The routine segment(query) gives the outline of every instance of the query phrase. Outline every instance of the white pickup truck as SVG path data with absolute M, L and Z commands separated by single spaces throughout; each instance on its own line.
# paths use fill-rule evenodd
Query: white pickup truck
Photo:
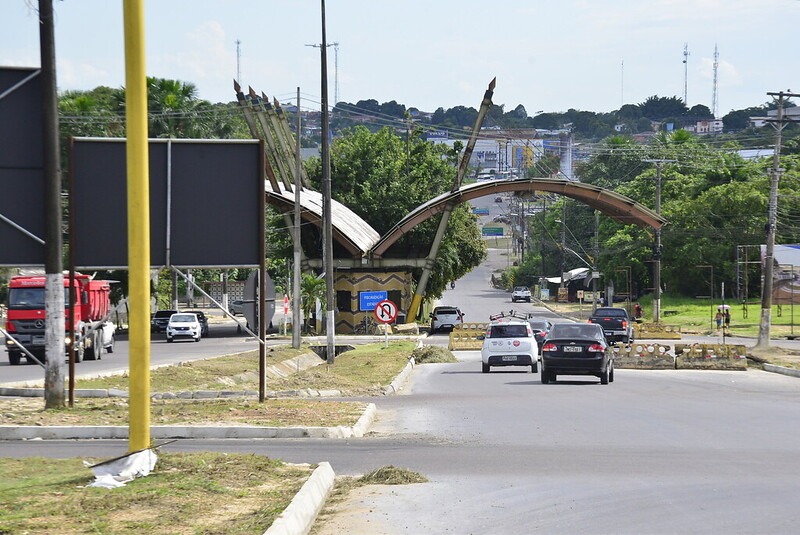
M 522 301 L 531 302 L 531 293 L 529 287 L 518 286 L 513 289 L 512 295 L 512 302 Z

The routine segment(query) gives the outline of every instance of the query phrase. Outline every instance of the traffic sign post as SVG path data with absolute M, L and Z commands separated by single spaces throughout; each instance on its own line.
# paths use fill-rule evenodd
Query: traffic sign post
M 374 316 L 378 322 L 386 325 L 393 322 L 397 317 L 398 311 L 398 307 L 392 300 L 385 299 L 376 304 L 374 311 Z M 388 347 L 388 326 L 384 329 L 385 347 Z

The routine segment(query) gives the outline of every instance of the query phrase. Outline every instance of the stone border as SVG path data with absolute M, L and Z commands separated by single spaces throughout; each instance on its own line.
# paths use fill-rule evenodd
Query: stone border
M 237 439 L 272 438 L 356 438 L 363 437 L 374 420 L 377 409 L 371 402 L 353 426 L 319 427 L 275 427 L 253 426 L 194 426 L 184 425 L 162 426 L 150 426 L 150 434 L 153 439 L 214 439 L 233 438 Z M 0 440 L 31 440 L 35 439 L 52 440 L 77 439 L 129 439 L 129 426 L 8 426 L 2 425 L 0 429 Z
M 262 535 L 283 535 L 306 534 L 310 531 L 319 513 L 322 509 L 335 484 L 335 473 L 328 462 L 320 462 L 309 478 L 284 511 L 276 517 L 271 526 Z
M 403 386 L 414 367 L 416 366 L 415 360 L 412 356 L 406 365 L 390 384 L 384 387 L 382 391 L 384 395 L 389 395 L 398 392 Z
M 781 374 L 793 377 L 800 378 L 800 370 L 771 364 L 764 363 L 763 366 L 764 370 L 769 372 Z

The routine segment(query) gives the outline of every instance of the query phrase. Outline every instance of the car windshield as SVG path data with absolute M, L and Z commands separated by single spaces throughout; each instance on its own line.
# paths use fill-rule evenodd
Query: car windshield
M 170 321 L 175 322 L 191 322 L 195 321 L 196 317 L 194 315 L 190 314 L 174 314 L 170 319 Z
M 548 328 L 548 323 L 545 321 L 539 320 L 535 320 L 533 321 L 529 321 L 529 323 L 532 329 L 536 331 L 540 331 L 547 330 Z
M 574 324 L 565 323 L 554 325 L 550 332 L 550 338 L 559 339 L 598 339 L 602 334 L 602 328 L 596 325 L 590 324 Z
M 499 324 L 490 326 L 490 338 L 514 338 L 527 337 L 527 326 L 522 324 Z
M 167 319 L 169 318 L 177 312 L 175 311 L 157 311 L 154 316 L 156 318 L 163 318 Z
M 526 291 L 528 290 L 527 287 L 517 287 L 516 286 L 515 291 Z
M 435 309 L 434 314 L 451 314 L 455 315 L 458 314 L 458 310 L 456 308 L 446 307 L 448 308 L 443 307 L 439 307 Z

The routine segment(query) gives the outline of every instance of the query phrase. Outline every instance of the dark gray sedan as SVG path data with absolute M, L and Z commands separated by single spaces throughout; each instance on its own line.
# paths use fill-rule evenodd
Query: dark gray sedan
M 606 340 L 602 327 L 596 324 L 582 323 L 558 323 L 553 325 L 542 346 L 541 359 L 541 381 L 545 384 L 556 381 L 558 375 L 592 375 L 600 378 L 601 384 L 607 384 L 614 381 L 613 354 Z

